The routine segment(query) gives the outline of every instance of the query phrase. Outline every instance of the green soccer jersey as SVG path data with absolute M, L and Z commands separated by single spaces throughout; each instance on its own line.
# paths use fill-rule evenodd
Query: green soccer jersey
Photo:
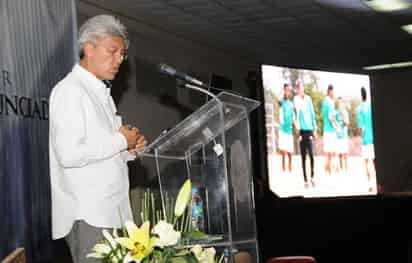
M 363 101 L 360 105 L 358 109 L 358 128 L 362 128 L 362 145 L 366 145 L 373 144 L 374 140 L 373 135 L 373 128 L 372 117 L 371 104 L 368 102 Z
M 334 118 L 336 113 L 335 111 L 334 102 L 329 96 L 325 96 L 327 97 L 323 100 L 322 108 L 323 126 L 323 131 L 326 132 L 335 132 L 335 129 L 332 122 L 332 118 Z
M 294 133 L 293 132 L 293 127 L 292 127 L 295 116 L 294 108 L 293 104 L 290 100 L 284 99 L 283 99 L 281 104 L 280 113 L 280 130 L 285 133 L 290 134 Z
M 347 122 L 349 119 L 349 115 L 347 110 L 344 110 L 342 113 L 338 111 L 337 110 L 336 116 L 336 120 L 340 129 L 339 133 L 337 133 L 337 138 L 340 139 L 344 139 L 348 138 L 348 128 L 344 123 L 344 118 L 345 118 Z

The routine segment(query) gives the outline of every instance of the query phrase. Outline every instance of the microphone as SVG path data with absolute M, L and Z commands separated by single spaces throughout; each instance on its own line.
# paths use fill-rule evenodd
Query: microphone
M 183 72 L 180 72 L 171 66 L 168 65 L 164 63 L 160 63 L 158 66 L 159 71 L 166 74 L 176 78 L 181 79 L 185 81 L 199 86 L 208 88 L 208 85 L 205 84 L 199 80 L 198 80 Z
M 241 97 L 245 96 L 239 92 L 238 92 L 231 90 L 226 89 L 216 88 L 212 86 L 211 86 L 206 87 L 210 90 L 213 90 L 221 92 L 224 91 L 222 92 L 230 93 L 236 95 L 240 97 Z

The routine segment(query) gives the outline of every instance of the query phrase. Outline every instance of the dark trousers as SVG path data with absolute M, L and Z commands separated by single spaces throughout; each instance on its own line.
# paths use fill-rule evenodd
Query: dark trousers
M 82 220 L 76 220 L 69 234 L 65 238 L 70 250 L 72 257 L 73 263 L 99 263 L 103 262 L 99 259 L 91 258 L 86 258 L 86 255 L 92 252 L 94 245 L 100 242 L 104 239 L 102 232 L 103 229 L 89 225 L 89 224 Z
M 313 146 L 313 131 L 305 130 L 300 130 L 300 138 L 301 136 L 300 145 L 300 151 L 301 155 L 302 163 L 303 174 L 305 182 L 307 182 L 306 161 L 306 157 L 307 153 L 309 154 L 311 170 L 311 178 L 313 178 L 314 174 L 314 167 Z

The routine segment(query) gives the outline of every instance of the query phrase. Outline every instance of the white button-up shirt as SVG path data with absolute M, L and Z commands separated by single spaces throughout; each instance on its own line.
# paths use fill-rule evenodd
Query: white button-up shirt
M 128 168 L 126 163 L 130 156 L 127 151 L 127 142 L 124 136 L 118 131 L 121 124 L 120 117 L 116 116 L 116 109 L 110 91 L 103 82 L 79 65 L 75 65 L 72 71 L 54 87 L 50 97 L 50 118 L 49 139 L 50 171 L 52 202 L 52 235 L 54 239 L 62 238 L 68 234 L 75 220 L 85 220 L 88 224 L 98 227 L 119 228 L 122 224 L 121 220 L 132 219 L 129 197 L 129 189 Z

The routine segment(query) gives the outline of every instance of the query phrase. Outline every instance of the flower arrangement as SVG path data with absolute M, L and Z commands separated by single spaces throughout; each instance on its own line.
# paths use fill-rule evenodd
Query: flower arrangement
M 216 252 L 213 247 L 205 248 L 199 245 L 189 246 L 181 246 L 182 235 L 203 237 L 208 235 L 197 231 L 191 231 L 190 226 L 190 211 L 187 210 L 188 204 L 191 199 L 191 183 L 188 178 L 180 189 L 173 210 L 170 205 L 174 202 L 166 197 L 166 208 L 164 212 L 155 210 L 155 201 L 153 193 L 146 192 L 142 201 L 142 211 L 141 215 L 143 223 L 139 228 L 133 221 L 126 221 L 121 236 L 115 228 L 112 235 L 107 230 L 103 230 L 104 240 L 94 246 L 91 253 L 86 256 L 100 259 L 105 263 L 127 263 L 131 262 L 140 263 L 193 263 L 197 262 L 204 263 L 219 263 L 223 261 L 223 254 L 216 260 Z

